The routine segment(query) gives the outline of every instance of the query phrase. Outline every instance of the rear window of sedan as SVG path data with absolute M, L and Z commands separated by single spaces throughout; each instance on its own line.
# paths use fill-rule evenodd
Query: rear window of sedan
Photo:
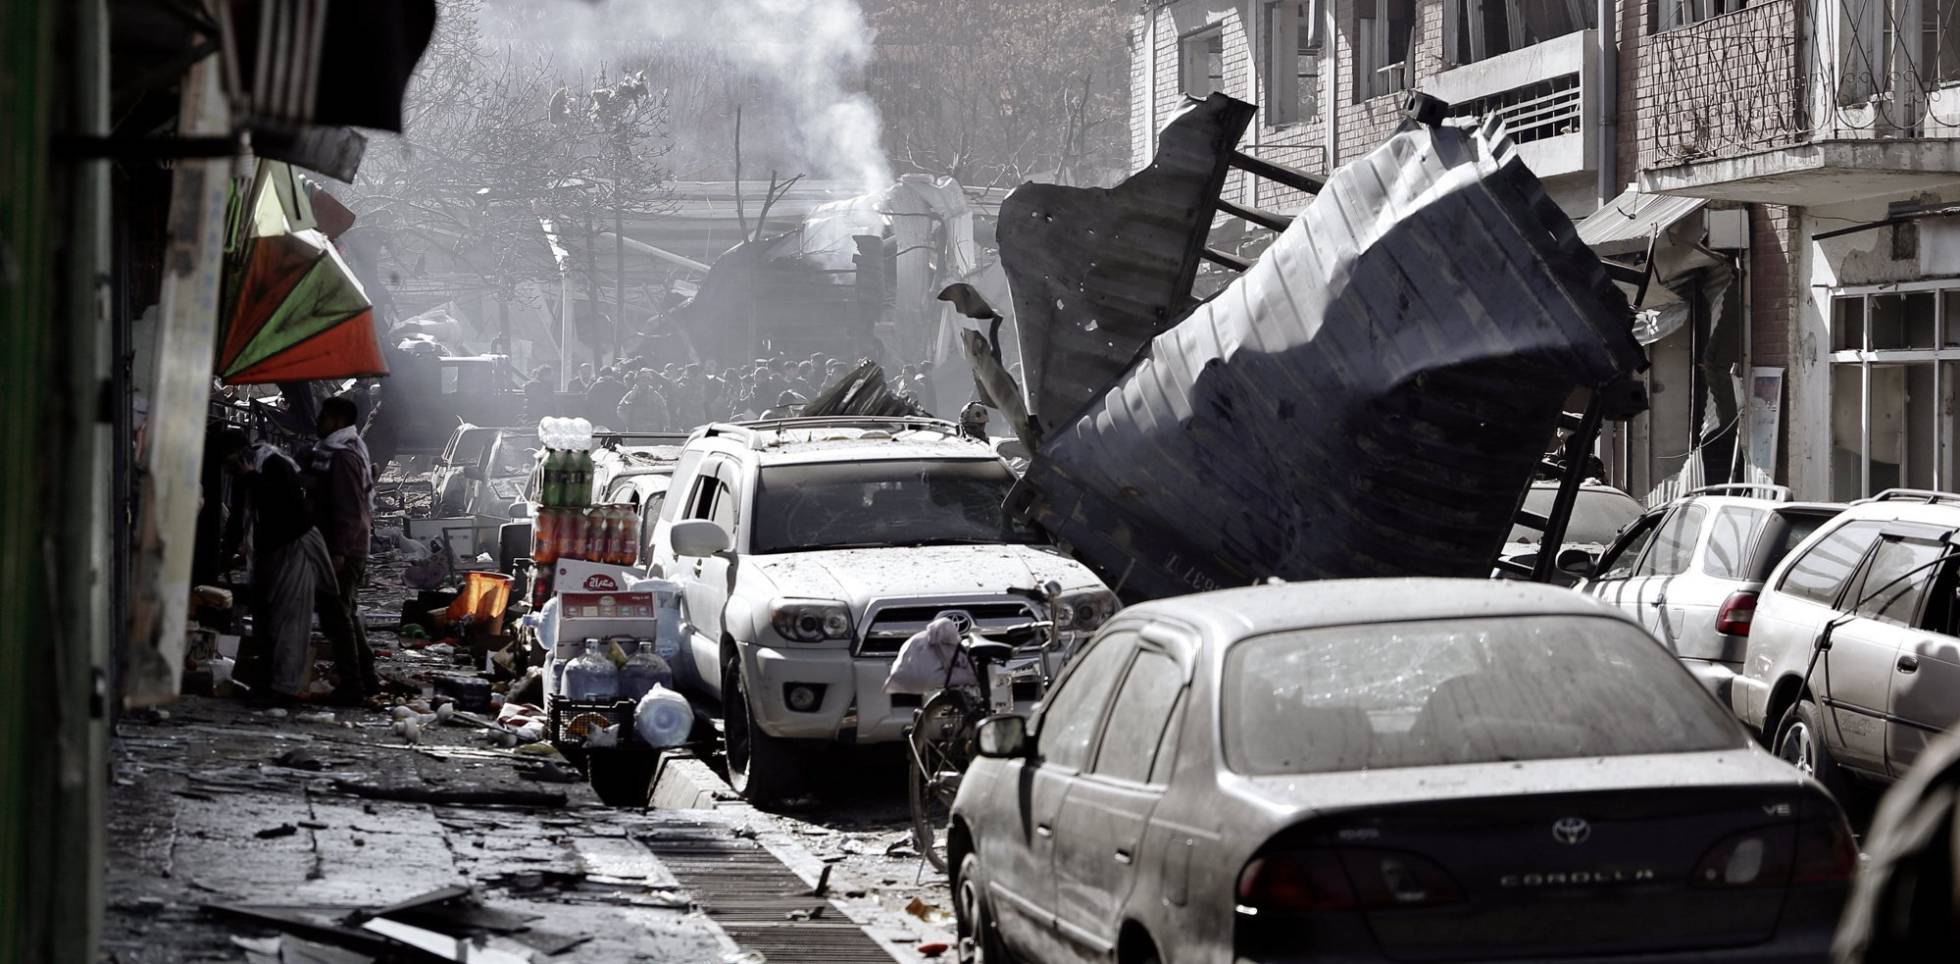
M 1401 622 L 1311 629 L 1248 638 L 1227 651 L 1221 688 L 1223 740 L 1228 767 L 1242 774 L 1300 774 L 1354 770 L 1735 749 L 1744 745 L 1743 733 L 1654 640 L 1632 624 L 1603 616 L 1547 615 Z

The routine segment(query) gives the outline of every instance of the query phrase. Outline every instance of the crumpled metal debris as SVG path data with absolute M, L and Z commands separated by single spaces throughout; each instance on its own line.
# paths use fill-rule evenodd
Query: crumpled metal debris
M 1030 363 L 1038 414 L 1049 423 L 1013 507 L 1034 517 L 1128 601 L 1283 579 L 1409 575 L 1488 576 L 1566 401 L 1576 389 L 1603 385 L 1644 365 L 1625 298 L 1494 122 L 1481 128 L 1408 124 L 1371 154 L 1341 169 L 1256 264 L 1218 295 L 1154 338 L 1115 380 L 1062 422 L 1053 415 L 1075 397 L 1053 360 L 1045 371 Z M 1027 350 L 1030 292 L 1053 286 L 1012 242 L 1036 239 L 1008 231 L 1009 211 L 1057 230 L 1090 199 L 1047 186 L 1032 204 L 1004 204 L 1002 241 Z M 1062 303 L 1050 314 L 1054 346 L 1078 343 L 1085 314 Z M 1142 264 L 1149 235 L 1141 224 L 1105 258 Z M 1079 371 L 1088 363 L 1055 347 L 1047 353 Z M 1180 250 L 1167 236 L 1155 242 L 1160 253 Z

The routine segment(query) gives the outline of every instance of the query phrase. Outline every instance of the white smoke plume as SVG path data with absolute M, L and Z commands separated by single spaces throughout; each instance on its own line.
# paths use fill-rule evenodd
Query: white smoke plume
M 551 17 L 520 16 L 525 42 L 547 46 L 560 62 L 620 62 L 620 56 L 651 43 L 695 44 L 713 49 L 733 65 L 751 72 L 776 89 L 761 92 L 792 116 L 798 129 L 796 142 L 813 175 L 855 179 L 872 191 L 891 184 L 892 174 L 881 145 L 881 121 L 875 104 L 853 85 L 872 56 L 872 32 L 855 0 L 603 0 L 597 3 L 562 2 L 550 4 Z M 535 0 L 492 0 L 489 13 L 512 12 L 520 6 L 534 8 Z

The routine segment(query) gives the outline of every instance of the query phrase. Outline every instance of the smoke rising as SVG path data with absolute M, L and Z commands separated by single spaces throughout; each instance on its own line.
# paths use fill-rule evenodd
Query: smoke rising
M 756 79 L 760 98 L 795 125 L 795 136 L 779 138 L 793 145 L 812 176 L 854 179 L 872 191 L 890 184 L 893 176 L 881 145 L 881 120 L 875 104 L 853 84 L 872 56 L 872 33 L 856 0 L 606 0 L 597 4 L 554 2 L 549 18 L 536 17 L 535 0 L 493 0 L 486 12 L 517 32 L 511 39 L 544 46 L 561 62 L 588 64 L 608 62 L 631 70 L 633 55 L 655 44 L 699 45 Z M 687 118 L 676 118 L 677 126 L 687 126 Z

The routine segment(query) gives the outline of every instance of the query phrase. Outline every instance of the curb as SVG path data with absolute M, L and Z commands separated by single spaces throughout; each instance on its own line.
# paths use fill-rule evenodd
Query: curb
M 750 806 L 710 767 L 686 750 L 667 750 L 661 754 L 649 792 L 648 810 L 713 812 L 716 822 L 726 822 L 731 829 L 746 828 L 766 852 L 812 887 L 822 875 L 827 863 L 808 850 L 791 834 L 770 828 L 772 816 Z M 880 919 L 876 897 L 852 899 L 834 895 L 828 898 L 833 906 L 900 964 L 927 964 L 917 947 L 921 941 L 941 937 L 932 926 L 906 920 Z M 834 891 L 849 889 L 852 883 L 840 878 L 831 883 Z M 936 960 L 952 960 L 950 954 Z M 868 894 L 875 889 L 863 886 Z
M 661 753 L 650 785 L 647 806 L 654 810 L 752 810 L 709 766 L 688 752 L 669 750 Z

